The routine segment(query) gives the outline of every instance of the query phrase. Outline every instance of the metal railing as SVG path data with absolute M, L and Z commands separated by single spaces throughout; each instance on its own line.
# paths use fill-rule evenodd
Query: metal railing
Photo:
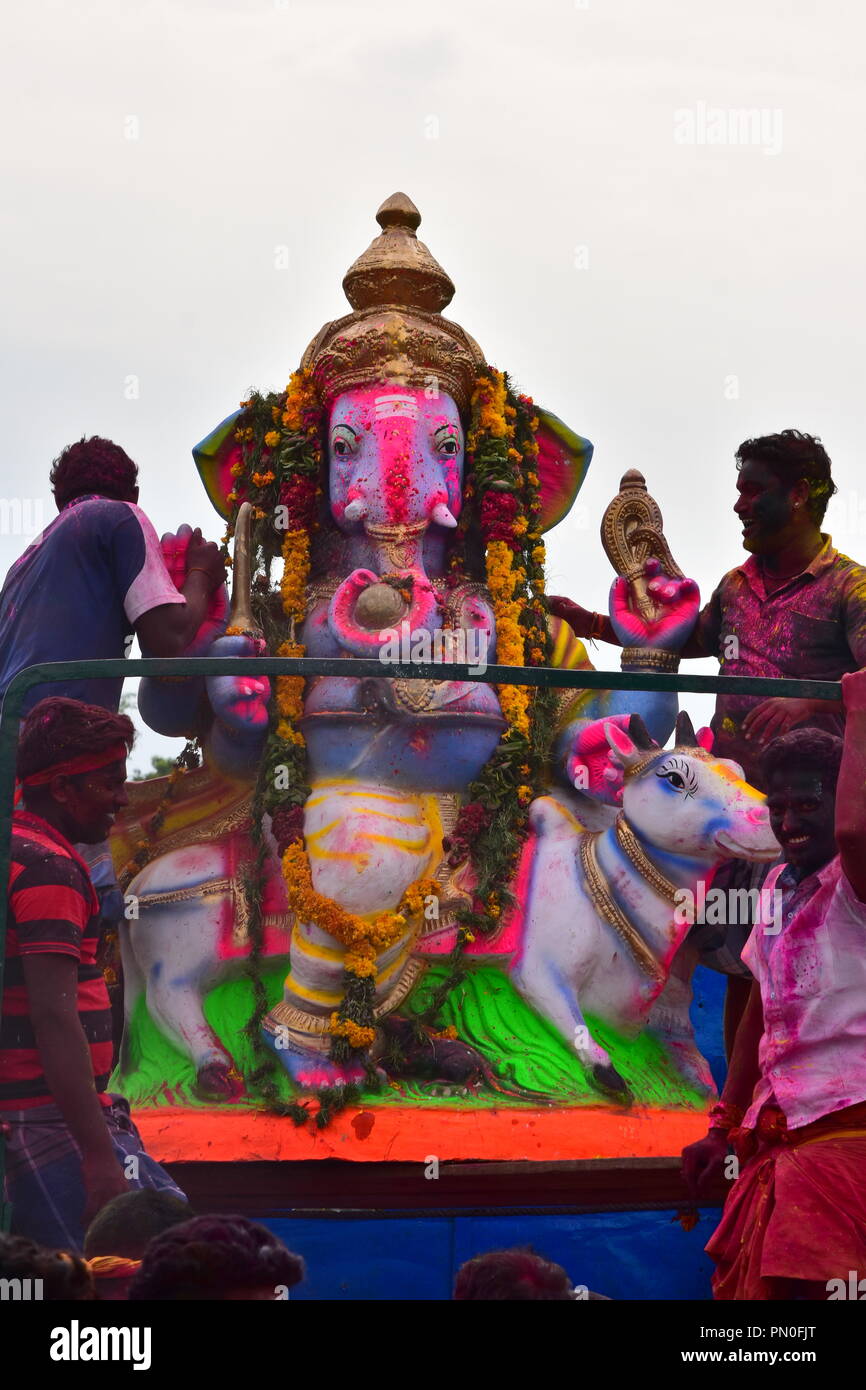
M 386 664 L 377 659 L 249 657 L 231 657 L 106 659 L 48 663 L 21 670 L 9 684 L 0 713 L 0 1011 L 2 1006 L 8 903 L 8 885 L 17 745 L 23 706 L 34 686 L 96 678 L 121 679 L 132 677 L 196 677 L 254 675 L 279 676 L 447 680 L 480 682 L 477 665 L 436 663 Z M 782 697 L 841 701 L 841 683 L 806 680 L 632 672 L 490 665 L 483 672 L 483 684 L 510 684 L 580 690 L 616 690 Z M 1 1202 L 5 1169 L 2 1140 L 0 1136 L 0 1198 Z M 6 1229 L 9 1214 L 4 1200 L 0 1214 L 0 1229 Z

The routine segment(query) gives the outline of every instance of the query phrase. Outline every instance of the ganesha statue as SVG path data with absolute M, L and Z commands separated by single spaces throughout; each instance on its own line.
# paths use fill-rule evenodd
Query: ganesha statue
M 352 311 L 315 335 L 284 392 L 252 396 L 193 451 L 202 480 L 234 543 L 233 610 L 208 652 L 252 659 L 261 654 L 330 658 L 334 671 L 310 678 L 250 675 L 143 680 L 140 713 L 158 732 L 198 738 L 205 761 L 171 781 L 139 784 L 115 836 L 136 910 L 122 937 L 127 1017 L 119 1080 L 135 1099 L 239 1101 L 259 1095 L 263 1075 L 284 1099 L 390 1085 L 384 1097 L 445 1095 L 462 1103 L 628 1103 L 654 1066 L 677 1104 L 705 1096 L 712 1082 L 690 1032 L 677 954 L 688 929 L 673 903 L 726 858 L 769 859 L 778 853 L 762 798 L 732 765 L 713 759 L 709 731 L 695 732 L 671 693 L 560 689 L 485 682 L 488 664 L 592 670 L 584 645 L 546 607 L 544 533 L 567 516 L 589 467 L 593 445 L 514 387 L 458 324 L 443 316 L 455 287 L 416 234 L 421 217 L 406 195 L 394 194 L 376 213 L 381 232 L 342 281 Z M 668 557 L 658 521 L 636 530 L 647 564 L 620 568 L 610 612 L 628 670 L 672 670 L 697 618 L 698 594 Z M 460 662 L 468 678 L 419 679 L 412 666 Z M 341 660 L 375 659 L 381 675 L 340 674 Z M 649 503 L 641 475 L 630 474 L 626 491 Z M 164 538 L 177 564 L 178 538 Z

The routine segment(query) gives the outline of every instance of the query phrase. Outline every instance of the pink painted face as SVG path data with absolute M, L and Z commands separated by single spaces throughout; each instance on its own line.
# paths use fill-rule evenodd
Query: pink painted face
M 331 408 L 328 436 L 331 511 L 338 525 L 345 530 L 358 530 L 361 526 L 430 523 L 453 527 L 460 512 L 464 448 L 464 436 L 457 405 L 449 395 L 428 399 L 424 390 L 412 390 L 383 384 L 349 391 L 338 397 Z

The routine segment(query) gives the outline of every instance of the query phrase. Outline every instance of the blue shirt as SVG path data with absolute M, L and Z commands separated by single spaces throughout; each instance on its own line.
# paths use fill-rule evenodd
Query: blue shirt
M 119 658 L 128 654 L 136 622 L 144 613 L 162 604 L 186 602 L 169 577 L 155 530 L 144 513 L 132 503 L 89 495 L 72 501 L 12 565 L 0 594 L 0 699 L 17 672 L 34 664 L 95 658 Z M 45 696 L 62 695 L 117 711 L 123 679 L 88 679 L 46 684 L 31 689 L 24 703 L 25 714 Z

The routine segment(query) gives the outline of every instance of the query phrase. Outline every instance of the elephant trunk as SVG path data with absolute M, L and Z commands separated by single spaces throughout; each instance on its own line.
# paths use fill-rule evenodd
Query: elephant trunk
M 341 646 L 358 656 L 369 656 L 379 652 L 383 641 L 382 633 L 407 625 L 410 632 L 421 630 L 433 631 L 442 625 L 436 594 L 427 576 L 423 562 L 423 539 L 429 523 L 424 521 L 407 524 L 366 522 L 365 530 L 375 544 L 378 573 L 363 569 L 355 570 L 343 583 L 333 597 L 329 611 L 329 628 Z

